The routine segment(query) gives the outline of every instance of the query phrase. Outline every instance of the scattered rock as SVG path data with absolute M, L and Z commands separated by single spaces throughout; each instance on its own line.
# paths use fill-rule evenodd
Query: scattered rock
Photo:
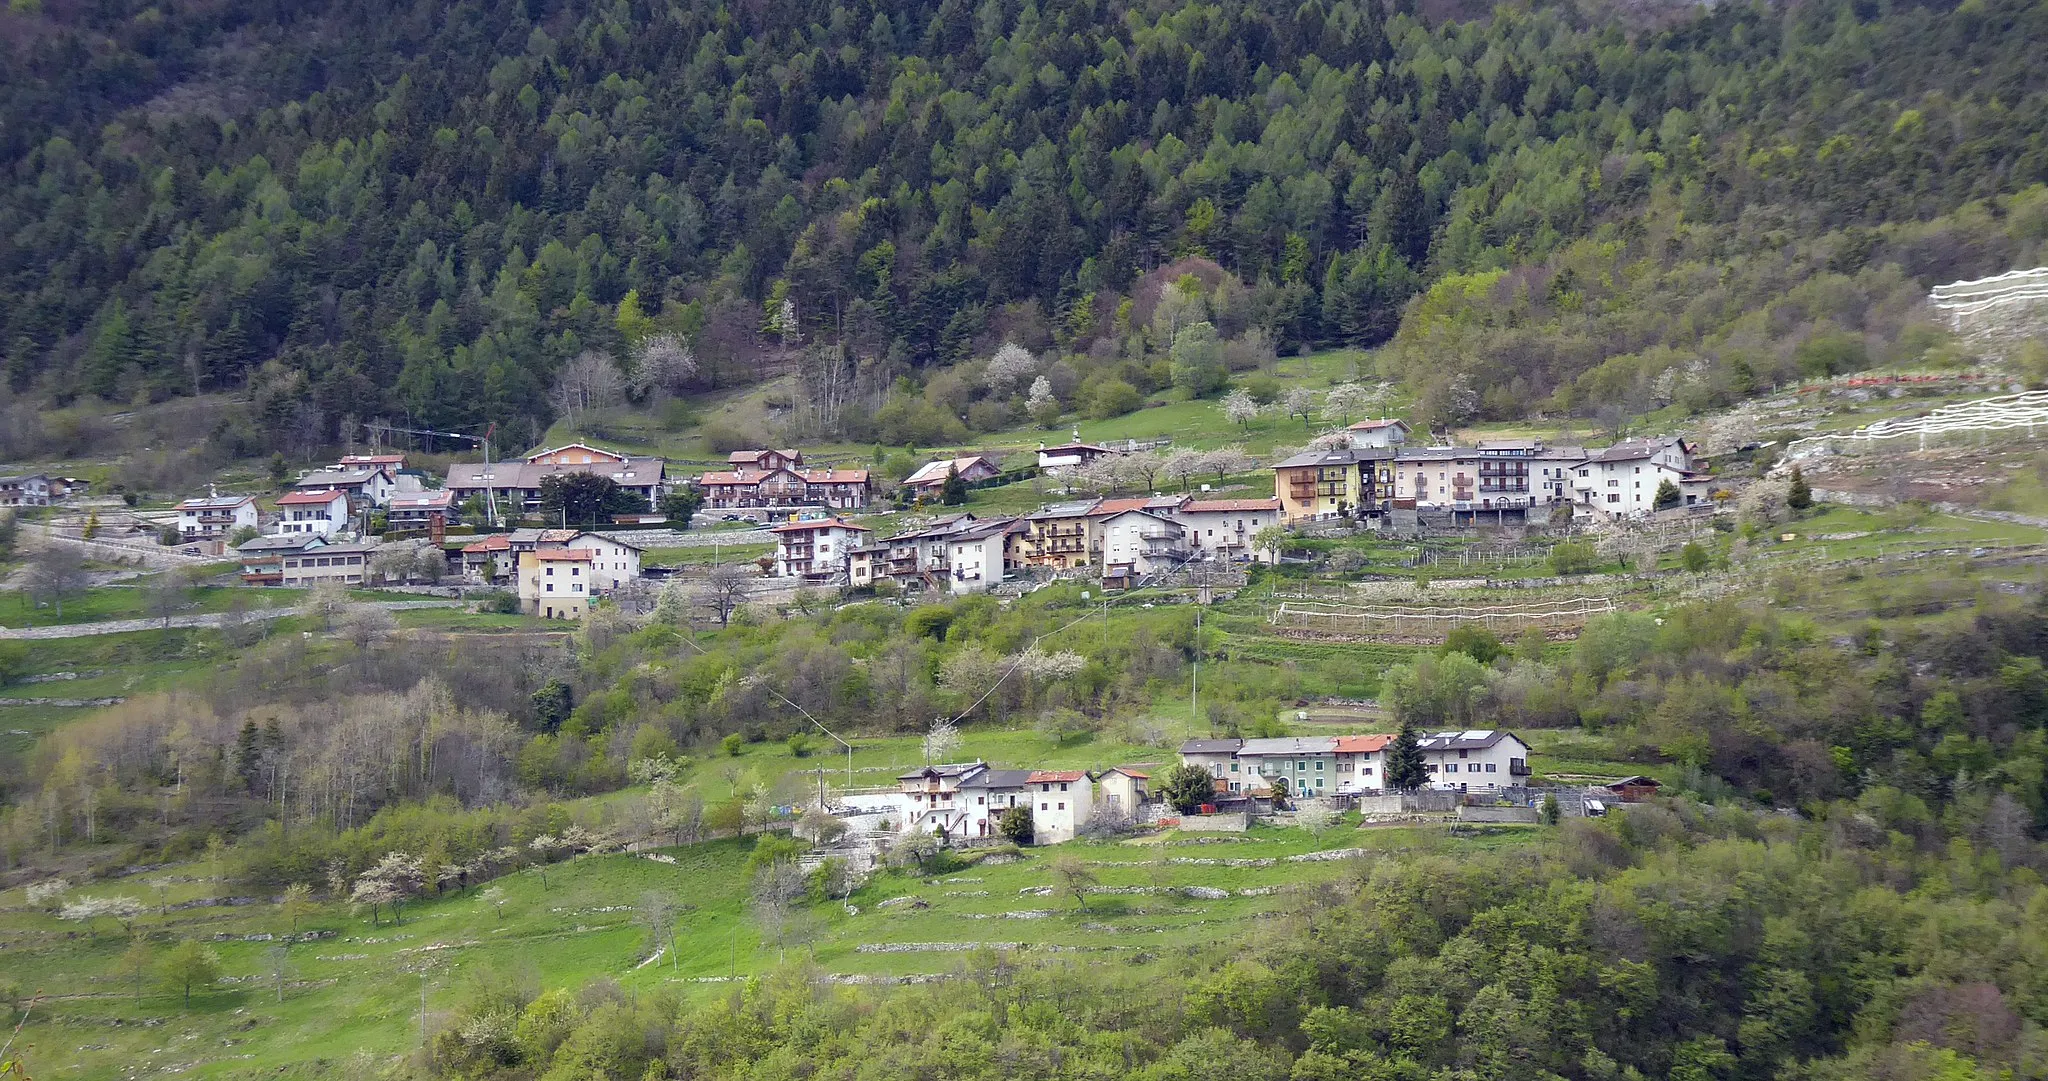
M 1227 890 L 1213 887 L 1201 886 L 1188 886 L 1181 889 L 1182 895 L 1192 898 L 1210 900 L 1219 900 L 1227 898 L 1229 894 Z

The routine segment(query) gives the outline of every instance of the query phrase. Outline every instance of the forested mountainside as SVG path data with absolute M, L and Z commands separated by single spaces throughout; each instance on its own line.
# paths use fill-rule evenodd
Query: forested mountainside
M 1858 298 L 1830 321 L 1841 330 L 1925 287 L 1908 276 L 1996 270 L 2008 249 L 2039 244 L 2048 216 L 1985 202 L 1964 223 L 1998 244 L 1889 251 L 1894 229 L 2048 178 L 2048 72 L 2033 53 L 2048 36 L 2048 7 L 2016 0 L 1926 6 L 1841 0 L 1794 5 L 1724 4 L 1628 20 L 1605 8 L 1503 7 L 1469 17 L 1365 0 L 795 2 L 266 3 L 14 0 L 0 18 L 0 337 L 11 394 L 132 401 L 253 385 L 272 418 L 402 415 L 436 426 L 547 416 L 554 372 L 589 348 L 616 353 L 656 328 L 691 338 L 703 388 L 799 367 L 876 390 L 832 423 L 857 438 L 894 379 L 985 352 L 1003 338 L 1112 358 L 1163 354 L 1126 301 L 1143 271 L 1199 255 L 1227 270 L 1209 311 L 1226 336 L 1259 327 L 1276 346 L 1386 341 L 1413 293 L 1447 277 L 1566 311 L 1601 291 L 1661 309 L 1653 330 L 1569 349 L 1497 348 L 1437 395 L 1444 413 L 1578 407 L 1608 391 L 1572 383 L 1607 358 L 1723 326 L 1732 315 L 1685 309 L 1703 297 L 1733 306 L 1726 267 L 1759 258 L 1775 268 L 1744 277 L 1774 295 L 1826 273 Z M 1723 396 L 1740 393 L 1771 358 L 1673 362 Z M 1796 318 L 1765 333 L 1781 354 L 1830 326 Z M 1576 240 L 1586 269 L 1565 273 L 1555 261 Z M 1485 273 L 1535 268 L 1503 286 Z

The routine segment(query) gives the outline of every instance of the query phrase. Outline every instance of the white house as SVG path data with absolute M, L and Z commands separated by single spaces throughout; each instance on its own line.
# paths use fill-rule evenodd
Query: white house
M 1034 843 L 1051 844 L 1072 840 L 1093 814 L 1093 785 L 1085 771 L 1032 771 L 1027 779 L 1029 798 L 1034 801 Z
M 1201 768 L 1217 781 L 1226 782 L 1226 791 L 1239 792 L 1245 779 L 1242 765 L 1236 755 L 1246 741 L 1236 738 L 1191 739 L 1184 742 L 1179 749 L 1180 762 Z
M 1122 578 L 1127 581 L 1179 565 L 1186 560 L 1188 553 L 1186 530 L 1178 521 L 1150 511 L 1133 509 L 1110 515 L 1098 523 L 1101 548 L 1100 564 L 1106 588 L 1110 579 Z
M 562 544 L 569 550 L 591 552 L 592 587 L 598 594 L 606 594 L 640 577 L 643 548 L 598 533 L 580 532 Z
M 1032 771 L 989 768 L 970 776 L 958 786 L 956 799 L 959 807 L 965 812 L 964 835 L 975 837 L 997 836 L 999 832 L 1001 815 L 1012 806 L 1031 806 L 1032 797 L 1029 784 Z
M 1077 441 L 1050 447 L 1041 444 L 1037 452 L 1038 465 L 1041 472 L 1052 475 L 1070 472 L 1089 463 L 1110 452 L 1106 448 Z
M 1150 774 L 1120 765 L 1100 774 L 1097 780 L 1102 790 L 1101 811 L 1134 818 L 1142 804 L 1148 801 Z
M 969 801 L 977 794 L 970 791 L 963 793 L 963 786 L 972 779 L 989 771 L 986 762 L 976 762 L 932 765 L 899 776 L 899 796 L 903 806 L 900 833 L 944 833 L 950 837 L 972 836 L 973 806 Z
M 178 530 L 181 541 L 221 539 L 241 529 L 258 527 L 259 518 L 254 499 L 248 496 L 209 497 L 186 499 L 177 506 Z
M 1306 796 L 1334 794 L 1338 785 L 1335 769 L 1336 741 L 1335 737 L 1279 737 L 1244 740 L 1237 753 L 1238 761 L 1268 784 L 1281 779 L 1286 779 L 1290 793 Z
M 1431 787 L 1457 791 L 1490 790 L 1527 784 L 1531 771 L 1529 765 L 1530 747 L 1513 734 L 1499 730 L 1466 730 L 1437 733 L 1420 740 Z
M 338 490 L 346 493 L 360 504 L 375 507 L 383 507 L 389 504 L 396 488 L 391 471 L 384 466 L 361 466 L 347 469 L 315 471 L 301 478 L 293 485 L 296 491 Z
M 1616 444 L 1589 456 L 1572 467 L 1571 489 L 1574 502 L 1612 517 L 1634 517 L 1653 511 L 1656 493 L 1662 482 L 1668 479 L 1681 491 L 1681 505 L 1692 505 L 1708 498 L 1709 477 L 1695 470 L 1694 448 L 1679 437 Z
M 848 573 L 852 552 L 865 545 L 872 530 L 835 518 L 827 518 L 778 524 L 769 530 L 776 538 L 775 576 L 823 580 Z
M 350 520 L 350 503 L 346 493 L 334 490 L 295 491 L 277 499 L 280 517 L 273 530 L 280 535 L 307 533 L 324 536 L 345 530 Z
M 10 476 L 0 477 L 0 506 L 49 506 L 52 498 L 52 485 L 49 478 L 41 473 L 22 476 Z
M 944 538 L 947 564 L 947 577 L 951 592 L 960 594 L 984 591 L 1002 582 L 1007 565 L 1007 543 L 1016 523 L 1015 519 L 1004 518 L 977 522 Z
M 1386 734 L 1335 736 L 1333 768 L 1337 794 L 1355 794 L 1385 788 L 1385 751 L 1395 737 Z
M 1388 448 L 1396 447 L 1405 442 L 1413 432 L 1405 422 L 1398 419 L 1363 420 L 1347 427 L 1346 432 L 1350 449 Z
M 1252 541 L 1260 530 L 1280 522 L 1281 502 L 1276 498 L 1260 499 L 1227 499 L 1191 501 L 1181 506 L 1173 516 L 1186 528 L 1189 551 L 1199 558 L 1206 556 L 1213 559 L 1236 560 L 1256 558 L 1270 560 L 1277 557 L 1277 552 L 1259 553 L 1252 546 Z

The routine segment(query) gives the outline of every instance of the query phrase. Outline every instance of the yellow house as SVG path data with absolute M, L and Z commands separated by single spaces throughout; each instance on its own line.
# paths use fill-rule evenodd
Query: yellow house
M 593 552 L 588 549 L 549 548 L 519 553 L 517 587 L 522 609 L 527 614 L 552 619 L 581 619 L 588 610 L 596 576 L 593 569 Z
M 1380 501 L 1390 496 L 1394 476 L 1392 470 L 1394 451 L 1384 448 L 1310 450 L 1275 465 L 1275 497 L 1280 500 L 1283 520 L 1292 521 L 1332 517 L 1347 513 L 1378 513 Z

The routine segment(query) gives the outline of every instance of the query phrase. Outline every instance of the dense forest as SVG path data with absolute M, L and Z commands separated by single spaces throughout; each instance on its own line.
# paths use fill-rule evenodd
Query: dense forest
M 1157 271 L 1176 262 L 1212 268 L 1191 300 L 1225 337 L 1277 348 L 1408 339 L 1388 363 L 1423 395 L 1429 419 L 1729 400 L 1781 376 L 1934 349 L 1933 337 L 1893 341 L 1931 280 L 2003 269 L 2048 235 L 2039 197 L 2013 198 L 2048 175 L 2048 76 L 2031 54 L 2048 15 L 2021 0 L 1926 6 L 1861 0 L 1623 12 L 1553 6 L 1417 11 L 1405 0 L 1024 3 L 443 4 L 14 0 L 0 16 L 0 340 L 7 393 L 26 403 L 91 396 L 125 404 L 228 389 L 247 396 L 250 451 L 353 417 L 400 416 L 435 426 L 549 418 L 557 372 L 587 350 L 636 364 L 634 346 L 663 331 L 692 345 L 695 390 L 794 371 L 822 426 L 857 439 L 882 434 L 875 415 L 941 369 L 1012 339 L 1076 365 L 1118 365 L 1118 381 L 1148 392 L 1188 305 L 1162 305 Z M 994 426 L 1024 413 L 1021 387 L 971 419 Z

